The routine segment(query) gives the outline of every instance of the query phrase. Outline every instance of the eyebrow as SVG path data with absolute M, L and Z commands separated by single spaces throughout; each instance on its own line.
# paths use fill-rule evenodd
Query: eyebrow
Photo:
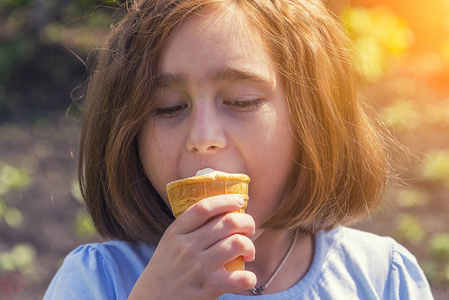
M 222 81 L 228 81 L 232 82 L 239 81 L 249 81 L 259 85 L 265 85 L 269 86 L 273 84 L 272 80 L 263 76 L 251 72 L 230 67 L 224 67 L 214 71 L 209 74 L 208 78 L 213 81 L 217 82 Z M 188 78 L 187 74 L 180 72 L 182 73 L 166 73 L 158 75 L 156 79 L 156 83 L 158 88 L 166 88 L 176 86 L 188 86 Z
M 213 81 L 250 81 L 256 83 L 256 84 L 271 85 L 272 81 L 268 78 L 265 77 L 258 74 L 247 71 L 234 68 L 226 67 L 217 70 L 213 72 L 210 77 Z
M 156 77 L 156 86 L 159 88 L 165 88 L 175 86 L 186 86 L 188 82 L 187 74 L 183 73 L 164 73 L 166 74 L 161 74 Z

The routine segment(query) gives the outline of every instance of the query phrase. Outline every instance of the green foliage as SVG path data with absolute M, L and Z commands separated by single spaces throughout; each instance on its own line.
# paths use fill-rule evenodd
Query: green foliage
M 449 267 L 449 233 L 441 233 L 432 237 L 429 244 L 430 246 L 430 252 L 432 256 L 439 258 L 445 259 Z
M 0 70 L 4 71 L 0 73 L 0 82 L 5 80 L 8 75 L 14 67 L 22 62 L 22 61 L 30 59 L 35 52 L 36 47 L 33 41 L 27 40 L 12 40 L 7 43 L 3 44 L 0 48 Z
M 14 167 L 0 162 L 0 220 L 4 220 L 9 226 L 14 227 L 19 227 L 23 222 L 23 214 L 16 208 L 11 205 L 5 201 L 6 196 L 14 191 L 21 191 L 27 188 L 31 183 L 31 178 L 28 170 L 22 169 L 18 169 Z
M 75 178 L 72 183 L 71 194 L 74 198 L 80 202 L 84 201 L 83 200 L 79 185 L 77 180 Z
M 443 272 L 442 276 L 446 282 L 446 284 L 449 284 L 449 264 L 447 264 L 446 267 Z
M 418 219 L 411 215 L 408 214 L 401 217 L 399 221 L 399 225 L 397 227 L 395 234 L 400 241 L 416 244 L 422 241 L 425 235 L 425 232 L 421 224 Z
M 420 191 L 415 189 L 403 189 L 398 193 L 397 198 L 397 203 L 402 207 L 417 207 L 425 205 L 427 202 L 427 195 Z
M 404 99 L 399 99 L 381 111 L 381 116 L 387 125 L 394 128 L 399 130 L 410 129 L 416 128 L 421 125 L 422 120 L 422 116 L 420 112 L 415 108 L 411 102 Z
M 11 207 L 7 207 L 4 213 L 3 217 L 5 221 L 9 226 L 14 227 L 19 227 L 23 222 L 23 214 L 17 208 Z
M 74 20 L 72 19 L 57 21 L 47 24 L 41 31 L 41 40 L 45 45 L 61 44 L 73 51 L 84 56 L 94 48 L 100 46 L 105 34 L 104 34 L 111 22 L 111 9 L 98 9 L 90 14 Z M 75 8 L 68 6 L 67 10 L 75 9 Z M 69 13 L 70 16 L 73 13 Z
M 93 236 L 97 233 L 96 232 L 95 228 L 91 219 L 84 211 L 80 211 L 77 215 L 74 223 L 74 227 L 75 233 L 79 236 L 84 238 Z
M 449 233 L 440 233 L 435 235 L 430 239 L 429 246 L 429 251 L 430 257 L 423 264 L 423 269 L 425 273 L 429 280 L 435 284 L 445 286 L 449 286 Z
M 3 9 L 10 7 L 14 7 L 23 6 L 28 4 L 32 1 L 28 0 L 0 0 L 0 8 L 5 8 Z
M 60 112 L 66 110 L 71 103 L 71 90 L 81 83 L 85 74 L 85 69 L 83 62 L 93 47 L 99 46 L 104 36 L 104 30 L 111 21 L 115 11 L 114 7 L 121 1 L 103 0 L 63 1 L 57 0 L 0 0 L 0 22 L 2 29 L 0 48 L 0 121 L 18 120 L 37 118 L 52 112 Z
M 351 7 L 343 11 L 341 15 L 344 24 L 346 24 L 348 30 L 360 55 L 361 63 L 365 76 L 370 80 L 376 80 L 385 73 L 392 62 L 406 54 L 413 41 L 413 35 L 405 21 L 395 15 L 391 10 L 386 7 L 381 6 L 372 9 L 368 9 L 359 7 Z
M 431 103 L 417 103 L 413 100 L 401 97 L 395 100 L 388 106 L 384 108 L 380 111 L 380 115 L 386 125 L 399 131 L 406 130 L 413 130 L 422 128 L 424 126 L 428 126 L 425 128 L 431 128 L 435 126 L 449 126 L 449 102 Z
M 449 125 L 449 99 L 445 101 L 441 101 L 440 103 L 432 105 L 426 105 L 424 108 L 425 119 L 427 123 L 432 125 L 447 126 Z
M 76 235 L 85 238 L 95 236 L 96 230 L 92 221 L 89 215 L 83 210 L 80 210 L 77 214 L 73 227 Z M 81 192 L 76 178 L 72 183 L 71 193 L 73 197 L 79 201 L 79 202 L 83 202 Z
M 11 190 L 22 190 L 29 186 L 31 182 L 31 178 L 29 172 L 25 169 L 18 169 L 12 166 L 5 164 L 0 164 L 0 195 L 5 194 Z
M 434 181 L 442 183 L 449 187 L 449 150 L 440 150 L 436 151 L 433 151 L 428 154 L 425 159 L 421 167 L 420 174 L 421 178 L 425 180 Z
M 32 272 L 36 255 L 36 249 L 31 245 L 26 243 L 22 243 L 13 247 L 10 251 L 0 252 L 0 272 L 5 272 L 9 271 L 18 270 L 24 273 L 28 273 Z

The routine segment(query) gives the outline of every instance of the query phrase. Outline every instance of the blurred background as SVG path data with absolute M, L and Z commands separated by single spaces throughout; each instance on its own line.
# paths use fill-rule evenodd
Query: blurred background
M 40 299 L 65 256 L 80 244 L 99 240 L 94 231 L 80 199 L 75 180 L 75 170 L 79 130 L 81 117 L 80 104 L 84 90 L 86 75 L 84 63 L 90 50 L 99 45 L 118 7 L 112 0 L 0 0 L 0 299 Z M 368 80 L 367 96 L 383 120 L 400 142 L 410 149 L 410 156 L 400 156 L 402 183 L 389 187 L 386 202 L 369 220 L 356 227 L 383 235 L 390 235 L 403 244 L 417 257 L 429 280 L 436 300 L 449 298 L 449 0 L 326 0 L 332 10 L 341 17 L 360 53 L 364 74 Z

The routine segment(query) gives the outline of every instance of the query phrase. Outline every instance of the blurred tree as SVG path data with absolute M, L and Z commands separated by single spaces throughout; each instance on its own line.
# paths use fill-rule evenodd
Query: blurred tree
M 355 8 L 351 7 L 341 11 L 343 23 L 347 26 L 349 33 L 354 41 L 359 53 L 362 67 L 365 75 L 369 80 L 374 81 L 378 79 L 402 57 L 408 52 L 413 40 L 413 34 L 408 27 L 406 22 L 394 14 L 391 10 L 386 7 L 378 7 L 371 9 L 357 7 Z
M 449 0 L 429 0 L 425 1 L 417 0 L 327 0 L 336 12 L 338 13 L 343 9 L 349 6 L 354 7 L 363 7 L 371 9 L 379 6 L 387 7 L 396 15 L 406 21 L 415 36 L 416 40 L 413 45 L 412 52 L 432 51 L 438 48 L 441 42 L 449 37 Z
M 81 29 L 90 26 L 91 35 L 105 27 L 114 11 L 106 8 L 116 3 L 108 0 L 0 0 L 0 122 L 29 119 L 34 120 L 53 112 L 67 109 L 72 103 L 70 95 L 73 88 L 82 82 L 85 69 L 83 63 L 76 56 L 85 57 L 88 51 L 93 47 L 92 40 L 82 47 L 79 43 L 87 42 L 79 39 Z M 73 44 L 61 39 L 63 31 L 69 28 L 70 37 L 78 41 L 77 48 L 72 48 Z M 92 14 L 87 18 L 86 13 Z M 88 21 L 86 26 L 86 17 Z
M 83 82 L 85 71 L 83 63 L 78 59 L 77 54 L 83 61 L 89 51 L 101 38 L 103 30 L 110 21 L 115 11 L 113 8 L 123 0 L 0 0 L 0 121 L 34 119 L 53 111 L 59 112 L 68 108 L 72 102 L 70 95 L 72 89 Z M 416 0 L 325 0 L 337 14 L 349 6 L 354 7 L 353 11 L 358 10 L 358 17 L 365 15 L 365 18 L 353 19 L 351 24 L 352 32 L 359 46 L 363 48 L 362 59 L 369 64 L 374 79 L 382 74 L 393 57 L 410 47 L 410 51 L 434 51 L 441 61 L 445 61 L 445 66 L 449 66 L 449 0 L 429 0 L 424 2 Z M 440 86 L 446 86 L 449 79 L 449 67 L 435 75 L 435 81 Z M 387 31 L 376 30 L 376 14 L 384 25 L 388 27 Z M 412 45 L 407 37 L 408 28 L 412 31 L 415 38 Z M 386 10 L 378 6 L 388 6 L 391 12 L 389 16 Z M 354 8 L 360 6 L 371 9 L 366 11 Z M 371 26 L 366 27 L 360 20 Z

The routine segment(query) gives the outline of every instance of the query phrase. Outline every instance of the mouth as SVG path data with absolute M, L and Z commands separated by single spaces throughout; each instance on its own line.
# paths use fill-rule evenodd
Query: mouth
M 178 178 L 178 180 L 192 177 L 199 176 L 200 176 L 214 172 L 229 173 L 236 173 L 234 172 L 228 172 L 223 169 L 225 168 L 219 168 L 207 166 L 205 167 L 201 167 L 197 169 L 194 169 L 194 171 L 190 171 L 186 173 L 188 175 L 184 177 L 182 177 L 182 176 Z

